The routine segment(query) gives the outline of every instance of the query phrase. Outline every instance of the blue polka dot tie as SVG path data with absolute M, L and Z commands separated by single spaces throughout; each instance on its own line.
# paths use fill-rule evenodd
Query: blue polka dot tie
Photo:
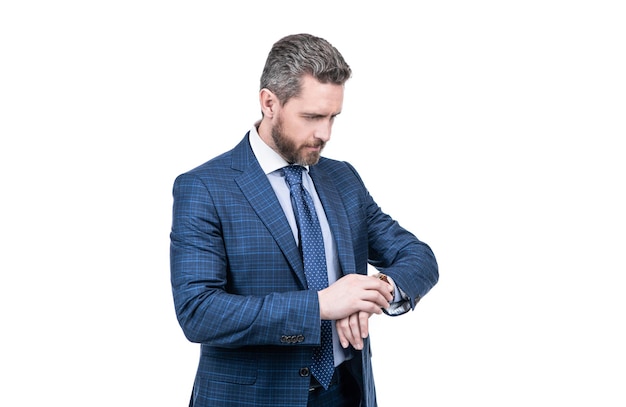
M 320 225 L 311 196 L 302 185 L 302 172 L 304 168 L 298 165 L 293 165 L 283 168 L 286 181 L 289 186 L 300 237 L 300 249 L 302 253 L 305 273 L 309 289 L 318 291 L 328 287 L 328 279 L 323 238 Z M 312 372 L 314 376 L 323 387 L 327 388 L 333 375 L 334 367 L 331 321 L 322 319 L 321 326 L 321 346 L 314 350 Z

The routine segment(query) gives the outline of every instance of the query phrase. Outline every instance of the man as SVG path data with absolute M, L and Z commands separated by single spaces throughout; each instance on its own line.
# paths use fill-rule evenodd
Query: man
M 173 186 L 174 201 L 171 240 L 171 277 L 176 313 L 187 339 L 201 344 L 201 355 L 190 404 L 197 407 L 240 406 L 296 407 L 301 406 L 377 406 L 369 348 L 368 318 L 373 314 L 399 315 L 410 310 L 438 281 L 437 264 L 431 249 L 379 209 L 353 167 L 348 164 L 319 156 L 330 137 L 333 122 L 342 109 L 344 86 L 352 72 L 340 53 L 324 39 L 305 34 L 284 37 L 271 47 L 261 79 L 260 101 L 262 117 L 235 148 L 178 177 Z M 375 276 L 367 276 L 368 262 L 382 272 Z

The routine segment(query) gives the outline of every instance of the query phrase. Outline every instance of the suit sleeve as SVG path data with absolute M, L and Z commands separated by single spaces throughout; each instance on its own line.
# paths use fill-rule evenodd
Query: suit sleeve
M 177 319 L 189 341 L 225 347 L 264 345 L 277 345 L 286 346 L 319 344 L 320 332 L 320 319 L 317 293 L 309 290 L 298 290 L 285 285 L 281 289 L 280 280 L 274 292 L 272 281 L 267 281 L 267 291 L 261 295 L 242 295 L 229 292 L 229 273 L 263 273 L 263 270 L 231 270 L 219 211 L 225 208 L 217 208 L 207 186 L 200 178 L 192 174 L 184 174 L 175 179 L 173 191 L 174 198 L 170 249 L 171 282 Z
M 439 278 L 437 261 L 433 252 L 427 244 L 419 240 L 416 236 L 399 225 L 399 223 L 383 212 L 370 195 L 365 188 L 365 204 L 367 220 L 368 248 L 368 262 L 379 271 L 388 275 L 393 279 L 405 298 L 404 303 L 394 304 L 390 309 L 390 315 L 399 315 L 413 309 L 422 297 L 437 283 Z

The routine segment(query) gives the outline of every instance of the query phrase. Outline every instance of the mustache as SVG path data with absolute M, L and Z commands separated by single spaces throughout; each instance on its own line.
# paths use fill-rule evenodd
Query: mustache
M 319 140 L 314 143 L 307 146 L 310 147 L 316 148 L 318 147 L 323 148 L 325 145 L 327 143 L 322 140 Z

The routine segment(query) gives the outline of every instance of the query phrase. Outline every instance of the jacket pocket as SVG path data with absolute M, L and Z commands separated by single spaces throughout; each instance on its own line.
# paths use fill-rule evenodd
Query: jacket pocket
M 227 383 L 240 384 L 246 384 L 250 385 L 255 383 L 257 377 L 258 363 L 252 356 L 240 350 L 226 349 L 211 349 L 209 350 L 203 349 L 198 370 L 198 377 L 207 380 Z

